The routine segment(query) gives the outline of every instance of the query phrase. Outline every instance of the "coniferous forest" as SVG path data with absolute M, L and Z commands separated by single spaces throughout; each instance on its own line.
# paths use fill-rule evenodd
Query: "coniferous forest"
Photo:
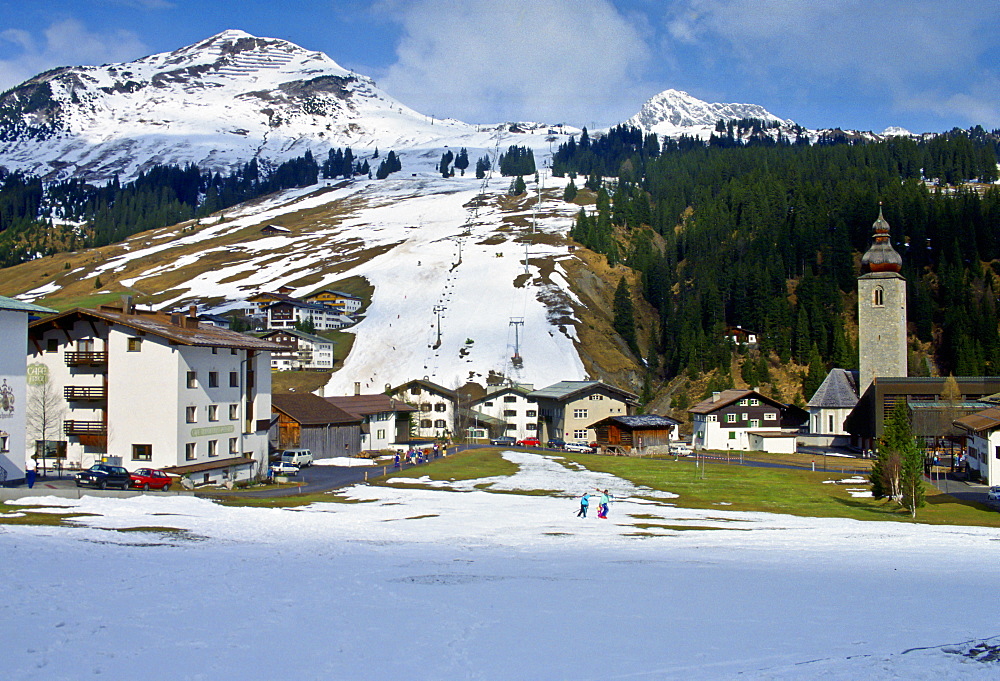
M 552 162 L 555 174 L 585 177 L 585 185 L 596 192 L 596 206 L 579 212 L 570 234 L 582 244 L 642 273 L 642 295 L 657 312 L 658 335 L 646 363 L 655 376 L 668 379 L 687 370 L 692 375 L 717 369 L 715 389 L 732 386 L 732 353 L 740 350 L 726 339 L 726 328 L 739 326 L 761 334 L 761 351 L 806 368 L 801 391 L 808 399 L 832 365 L 856 369 L 856 280 L 860 255 L 867 250 L 880 205 L 892 229 L 892 244 L 902 254 L 908 287 L 908 317 L 913 345 L 924 344 L 941 374 L 1000 375 L 1000 342 L 996 312 L 996 293 L 1000 279 L 1000 190 L 980 184 L 997 180 L 998 133 L 956 130 L 921 142 L 901 137 L 862 143 L 834 133 L 811 144 L 800 135 L 785 139 L 761 136 L 735 144 L 731 128 L 721 124 L 708 143 L 690 138 L 660 141 L 634 128 L 621 126 L 593 141 L 585 133 L 560 147 Z M 766 361 L 743 361 L 743 380 L 752 385 L 768 381 Z M 930 369 L 925 363 L 910 369 L 916 376 Z
M 157 165 L 142 173 L 133 181 L 121 185 L 116 178 L 102 186 L 95 186 L 76 179 L 44 185 L 40 179 L 15 172 L 0 178 L 0 267 L 10 266 L 52 253 L 101 246 L 121 241 L 136 233 L 204 216 L 279 190 L 315 184 L 320 176 L 326 178 L 349 177 L 370 172 L 368 161 L 354 158 L 351 150 L 330 149 L 327 159 L 318 164 L 310 152 L 273 167 L 262 168 L 255 158 L 228 175 L 201 170 L 192 164 L 186 167 Z M 389 151 L 394 171 L 399 169 L 394 153 Z

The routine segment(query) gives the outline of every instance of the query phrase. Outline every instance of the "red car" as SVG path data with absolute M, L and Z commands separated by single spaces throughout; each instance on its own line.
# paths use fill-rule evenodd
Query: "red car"
M 171 477 L 166 473 L 158 469 L 142 468 L 131 473 L 131 487 L 146 490 L 154 489 L 162 491 L 168 491 L 173 481 Z
M 535 437 L 529 437 L 524 439 L 517 442 L 517 446 L 528 447 L 540 447 L 541 445 L 539 438 Z

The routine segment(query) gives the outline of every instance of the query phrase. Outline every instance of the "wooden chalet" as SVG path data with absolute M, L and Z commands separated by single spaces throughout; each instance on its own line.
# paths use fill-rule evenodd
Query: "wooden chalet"
M 638 415 L 634 416 L 610 416 L 590 425 L 589 428 L 596 432 L 596 442 L 600 448 L 608 453 L 627 455 L 637 455 L 643 453 L 668 453 L 671 441 L 677 441 L 679 437 L 679 422 L 671 418 L 657 415 Z

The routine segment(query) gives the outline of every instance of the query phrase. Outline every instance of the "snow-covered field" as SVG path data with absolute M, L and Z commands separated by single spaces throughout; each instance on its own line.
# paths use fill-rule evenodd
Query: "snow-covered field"
M 431 486 L 353 487 L 345 495 L 362 503 L 325 503 L 292 509 L 225 508 L 193 497 L 33 499 L 27 503 L 95 514 L 78 518 L 79 528 L 0 526 L 4 587 L 0 652 L 5 679 L 595 679 L 996 679 L 1000 663 L 976 661 L 961 654 L 981 639 L 1000 634 L 994 598 L 1000 532 L 990 529 L 829 520 L 759 514 L 679 509 L 671 505 L 672 495 L 640 489 L 612 476 L 569 467 L 541 454 L 507 453 L 521 471 L 512 477 Z M 605 487 L 618 497 L 608 520 L 576 518 L 578 494 Z M 115 528 L 172 527 L 186 532 L 115 532 Z M 503 494 L 505 490 L 548 490 L 546 495 Z

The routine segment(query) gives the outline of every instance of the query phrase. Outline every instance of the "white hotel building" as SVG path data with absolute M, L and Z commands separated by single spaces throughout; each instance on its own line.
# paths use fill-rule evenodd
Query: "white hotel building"
M 62 423 L 54 437 L 65 454 L 64 467 L 86 467 L 107 457 L 118 457 L 125 468 L 153 467 L 185 477 L 194 485 L 236 482 L 261 474 L 266 470 L 271 413 L 270 352 L 282 347 L 260 339 L 201 323 L 194 316 L 137 311 L 126 300 L 121 307 L 102 306 L 98 309 L 76 309 L 38 320 L 29 326 L 28 373 L 57 400 Z

